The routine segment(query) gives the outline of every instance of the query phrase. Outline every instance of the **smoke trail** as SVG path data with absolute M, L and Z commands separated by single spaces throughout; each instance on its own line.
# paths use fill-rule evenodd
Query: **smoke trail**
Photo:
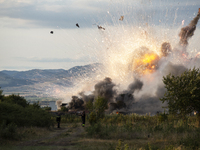
M 199 11 L 196 17 L 192 20 L 188 26 L 182 28 L 179 34 L 180 39 L 179 44 L 184 47 L 186 47 L 188 44 L 188 39 L 192 37 L 194 34 L 195 29 L 196 31 L 196 26 L 200 17 L 200 8 Z

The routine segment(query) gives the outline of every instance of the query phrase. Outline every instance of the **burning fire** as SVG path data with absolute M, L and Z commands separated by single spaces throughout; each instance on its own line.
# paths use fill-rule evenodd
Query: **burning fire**
M 159 60 L 159 56 L 155 53 L 151 52 L 152 53 L 147 53 L 143 55 L 139 58 L 136 58 L 133 62 L 132 70 L 137 73 L 141 74 L 145 74 L 152 73 L 157 69 L 157 64 Z

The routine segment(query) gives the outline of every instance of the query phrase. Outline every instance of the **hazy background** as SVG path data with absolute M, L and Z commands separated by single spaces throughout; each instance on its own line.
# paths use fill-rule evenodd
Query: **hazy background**
M 106 49 L 106 47 L 103 43 L 102 38 L 105 34 L 112 36 L 116 36 L 109 29 L 119 26 L 125 31 L 126 27 L 141 26 L 158 26 L 163 28 L 174 29 L 181 27 L 183 19 L 185 24 L 189 23 L 191 19 L 195 16 L 200 6 L 200 0 L 131 0 L 116 0 L 61 0 L 0 0 L 0 70 L 18 70 L 18 71 L 34 69 L 68 69 L 74 66 L 89 64 L 95 62 L 101 62 L 101 57 L 99 57 L 101 51 Z M 96 25 L 101 25 L 107 29 L 104 31 L 99 31 Z M 124 15 L 124 21 L 119 21 L 120 15 Z M 76 27 L 75 23 L 79 23 L 80 28 Z M 197 26 L 197 32 L 198 32 L 200 25 L 199 23 Z M 50 34 L 50 31 L 54 31 L 54 34 Z

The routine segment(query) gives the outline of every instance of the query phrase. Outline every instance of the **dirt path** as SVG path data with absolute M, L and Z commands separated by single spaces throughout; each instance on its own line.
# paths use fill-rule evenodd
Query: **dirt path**
M 18 144 L 18 146 L 64 146 L 75 145 L 78 138 L 82 137 L 85 132 L 84 128 L 80 126 L 76 127 L 64 127 L 59 129 L 55 128 L 53 130 L 51 133 L 38 139 L 34 140 L 24 141 Z

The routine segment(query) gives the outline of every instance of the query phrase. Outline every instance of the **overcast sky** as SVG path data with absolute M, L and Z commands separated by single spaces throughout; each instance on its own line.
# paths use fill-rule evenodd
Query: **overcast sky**
M 98 31 L 97 24 L 107 28 L 119 26 L 125 28 L 128 26 L 141 26 L 147 23 L 151 26 L 162 26 L 171 28 L 180 26 L 183 20 L 187 23 L 195 16 L 200 6 L 200 0 L 119 0 L 0 0 L 0 70 L 19 70 L 42 69 L 68 69 L 74 66 L 89 64 L 95 62 L 100 62 L 101 58 L 98 57 L 104 47 L 101 39 L 103 34 L 113 34 L 107 30 L 103 31 Z M 120 15 L 124 15 L 124 21 L 119 21 Z M 80 24 L 80 28 L 76 27 L 76 23 Z M 54 34 L 50 34 L 50 31 L 54 31 Z M 199 23 L 197 28 L 200 28 Z

